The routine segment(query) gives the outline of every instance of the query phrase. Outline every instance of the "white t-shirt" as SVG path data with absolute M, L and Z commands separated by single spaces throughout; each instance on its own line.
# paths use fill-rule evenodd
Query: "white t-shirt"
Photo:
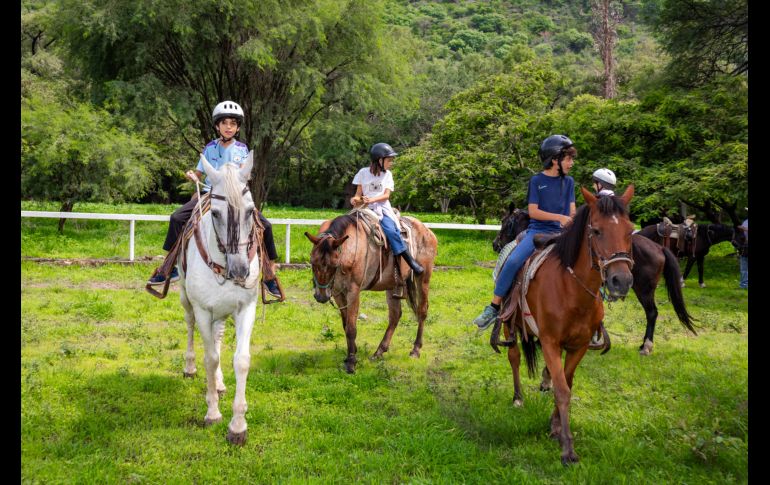
M 383 194 L 386 189 L 394 190 L 394 183 L 391 171 L 384 171 L 378 176 L 374 176 L 368 167 L 363 167 L 355 176 L 352 183 L 356 185 L 361 185 L 362 189 L 362 194 L 367 197 L 375 197 Z M 367 206 L 381 217 L 384 215 L 388 215 L 392 214 L 392 208 L 388 200 L 371 203 Z

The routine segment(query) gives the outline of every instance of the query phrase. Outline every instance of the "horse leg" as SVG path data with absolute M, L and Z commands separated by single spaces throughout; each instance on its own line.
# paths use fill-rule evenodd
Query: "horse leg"
M 388 352 L 390 341 L 402 315 L 401 300 L 393 297 L 393 290 L 385 290 L 388 307 L 388 319 L 389 323 L 384 335 L 375 353 L 369 358 L 372 360 L 382 357 L 383 353 Z
M 540 391 L 546 392 L 552 390 L 553 386 L 552 378 L 547 366 L 545 366 L 542 372 L 540 388 L 539 387 Z
M 358 289 L 351 286 L 344 298 L 347 303 L 341 306 L 339 299 L 337 302 L 341 309 L 341 313 L 347 342 L 347 355 L 344 360 L 346 372 L 350 374 L 354 374 L 357 361 L 357 347 L 355 341 L 357 333 L 357 320 L 360 302 Z M 343 298 L 342 294 L 339 298 Z
M 520 408 L 523 404 L 523 400 L 521 390 L 520 374 L 519 370 L 520 364 L 520 350 L 517 343 L 513 343 L 508 349 L 508 359 L 511 366 L 513 378 L 514 388 L 513 405 Z M 509 333 L 506 326 L 505 336 L 508 341 L 510 338 Z
M 647 288 L 645 289 L 634 289 L 637 297 L 645 312 L 647 323 L 642 345 L 640 345 L 639 350 L 640 355 L 646 356 L 651 354 L 653 349 L 653 342 L 654 334 L 658 312 L 654 299 L 654 288 Z
M 203 342 L 204 346 L 204 364 L 206 372 L 206 382 L 207 386 L 206 399 L 208 407 L 207 412 L 204 418 L 204 424 L 207 425 L 218 422 L 222 420 L 222 415 L 218 408 L 219 399 L 219 395 L 216 388 L 216 372 L 219 367 L 220 355 L 218 351 L 214 334 L 215 332 L 215 322 L 211 321 L 209 312 L 203 310 L 196 312 L 196 319 Z
M 560 409 L 562 453 L 561 457 L 562 463 L 565 465 L 579 461 L 579 457 L 574 450 L 574 441 L 569 424 L 569 403 L 575 370 L 587 351 L 587 346 L 583 348 L 566 352 L 564 364 L 564 375 L 569 391 L 564 409 Z
M 697 260 L 697 264 L 699 279 L 699 285 L 701 288 L 705 288 L 706 286 L 704 282 L 704 260 L 705 256 L 698 256 L 696 260 Z
M 221 345 L 225 329 L 225 324 L 224 320 L 219 320 L 214 323 L 214 335 L 217 355 L 221 355 Z M 226 389 L 223 379 L 223 374 L 221 368 L 221 361 L 216 370 L 216 387 L 220 400 L 225 393 Z
M 684 273 L 682 276 L 682 287 L 684 287 L 684 281 L 688 276 L 695 261 L 693 258 L 688 256 L 686 265 Z
M 248 408 L 245 396 L 247 378 L 250 366 L 250 342 L 256 310 L 256 300 L 249 304 L 241 311 L 234 315 L 237 345 L 233 360 L 233 364 L 236 381 L 235 395 L 233 401 L 233 416 L 228 427 L 227 439 L 231 444 L 242 445 L 246 442 L 247 432 L 247 423 L 245 419 L 245 414 Z
M 419 357 L 422 344 L 424 325 L 427 316 L 429 304 L 428 300 L 429 288 L 429 282 L 430 276 L 428 270 L 415 280 L 420 283 L 416 293 L 418 294 L 419 301 L 416 307 L 417 309 L 416 315 L 418 323 L 418 327 L 416 337 L 414 342 L 413 349 L 410 353 L 410 357 Z
M 579 458 L 574 452 L 572 435 L 569 428 L 569 407 L 571 396 L 571 389 L 565 373 L 567 361 L 563 369 L 561 365 L 561 350 L 556 343 L 546 343 L 541 341 L 544 358 L 552 376 L 555 402 L 555 408 L 551 418 L 551 436 L 558 437 L 562 447 L 561 462 L 566 465 L 573 462 L 577 462 Z M 574 361 L 574 353 L 568 353 L 568 362 L 571 355 Z M 584 354 L 586 349 L 582 349 Z
M 187 346 L 185 356 L 185 364 L 183 374 L 184 377 L 189 378 L 195 377 L 197 370 L 195 360 L 194 340 L 195 318 L 193 309 L 186 296 L 183 286 L 180 290 L 180 298 L 184 311 L 184 317 L 187 327 Z

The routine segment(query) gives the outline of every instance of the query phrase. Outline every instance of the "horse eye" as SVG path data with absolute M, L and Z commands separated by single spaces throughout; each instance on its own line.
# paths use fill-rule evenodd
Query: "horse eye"
M 601 234 L 600 230 L 595 228 L 593 229 L 592 230 L 593 234 L 597 236 L 600 236 Z
M 219 211 L 213 210 L 212 211 L 212 215 L 214 218 L 219 219 L 220 215 Z

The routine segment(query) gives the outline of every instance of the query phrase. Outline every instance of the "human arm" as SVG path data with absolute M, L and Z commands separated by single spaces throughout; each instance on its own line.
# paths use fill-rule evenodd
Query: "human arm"
M 571 221 L 576 211 L 574 202 L 570 204 L 570 216 L 548 212 L 541 210 L 536 203 L 528 203 L 528 211 L 531 218 L 544 221 L 556 221 L 560 223 L 563 228 L 569 221 Z
M 356 194 L 350 199 L 351 205 L 356 206 L 357 206 L 363 203 L 362 198 L 362 187 L 359 183 L 356 190 Z
M 197 182 L 202 180 L 203 174 L 202 172 L 196 169 L 192 169 L 185 172 L 185 177 L 189 180 L 194 181 L 192 182 Z
M 363 202 L 368 204 L 369 203 L 379 202 L 388 200 L 390 195 L 391 191 L 390 189 L 384 189 L 384 192 L 378 196 L 370 197 L 363 196 Z

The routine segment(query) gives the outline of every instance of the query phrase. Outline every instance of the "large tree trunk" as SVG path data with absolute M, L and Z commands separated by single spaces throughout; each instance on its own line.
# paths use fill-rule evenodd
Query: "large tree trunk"
M 616 26 L 622 15 L 622 6 L 620 9 L 614 0 L 592 0 L 591 4 L 593 19 L 593 36 L 600 54 L 604 67 L 602 92 L 604 98 L 609 99 L 614 98 L 616 94 L 616 80 L 615 69 L 614 48 L 617 41 L 617 33 Z
M 68 200 L 63 202 L 59 212 L 71 212 L 74 206 L 74 201 Z M 65 218 L 60 218 L 58 225 L 58 234 L 62 234 L 65 223 L 67 219 Z

